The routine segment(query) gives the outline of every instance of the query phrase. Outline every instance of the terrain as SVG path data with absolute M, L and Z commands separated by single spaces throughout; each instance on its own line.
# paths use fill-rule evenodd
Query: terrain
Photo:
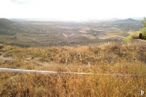
M 100 45 L 78 46 L 46 47 L 47 48 L 41 47 L 34 47 L 24 48 L 15 46 L 5 45 L 1 46 L 0 53 L 1 51 L 0 64 L 0 68 L 8 68 L 28 70 L 37 70 L 54 71 L 59 73 L 57 75 L 51 74 L 27 73 L 28 74 L 22 73 L 16 73 L 0 72 L 0 96 L 3 97 L 63 97 L 98 97 L 138 97 L 141 95 L 140 92 L 141 90 L 146 91 L 146 50 L 145 42 L 140 44 L 135 43 L 129 44 L 113 44 L 107 43 Z M 63 74 L 62 76 L 61 72 L 78 72 L 91 73 L 94 75 L 85 75 Z
M 16 45 L 24 47 L 39 46 L 49 46 L 72 45 L 76 44 L 83 45 L 81 44 L 100 43 L 112 41 L 115 42 L 122 42 L 122 39 L 127 36 L 132 32 L 137 31 L 142 27 L 141 21 L 140 20 L 136 20 L 129 18 L 130 19 L 121 20 L 107 21 L 87 22 L 62 22 L 36 21 L 16 20 L 0 19 L 0 42 L 2 43 Z
M 134 39 L 126 44 L 123 39 L 131 34 L 141 29 L 142 25 L 140 20 L 136 20 L 129 18 L 130 19 L 118 20 L 103 21 L 87 22 L 64 22 L 32 21 L 0 19 L 0 97 L 141 97 L 145 97 L 145 94 L 141 96 L 141 91 L 146 91 L 146 40 Z M 5 69 L 3 68 L 15 71 L 16 70 L 20 70 L 17 72 L 1 71 Z M 54 72 L 56 73 L 44 73 L 50 71 Z M 22 72 L 24 71 L 28 71 L 27 73 Z M 36 72 L 29 72 L 34 71 Z

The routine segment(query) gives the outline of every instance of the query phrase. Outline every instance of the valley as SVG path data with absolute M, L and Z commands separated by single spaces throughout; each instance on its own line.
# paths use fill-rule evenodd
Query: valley
M 83 45 L 95 43 L 112 42 L 122 42 L 122 39 L 130 34 L 127 33 L 131 32 L 138 31 L 142 26 L 141 22 L 137 20 L 132 19 L 120 20 L 111 21 L 91 22 L 61 22 L 33 21 L 13 20 L 1 19 L 0 22 L 1 26 L 2 24 L 3 29 L 0 29 L 0 43 L 2 43 L 16 45 L 24 47 L 39 46 L 57 46 L 74 45 L 78 44 L 79 45 Z

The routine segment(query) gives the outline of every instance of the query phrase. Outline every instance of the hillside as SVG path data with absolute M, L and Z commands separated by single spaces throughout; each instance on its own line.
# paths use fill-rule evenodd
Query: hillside
M 10 36 L 15 34 L 20 31 L 19 26 L 14 22 L 10 20 L 2 18 L 0 18 L 0 35 L 10 35 Z
M 106 43 L 99 45 L 95 45 L 77 46 L 68 46 L 56 47 L 58 46 L 52 47 L 44 47 L 46 48 L 40 47 L 23 48 L 12 46 L 1 46 L 0 52 L 2 60 L 3 59 L 12 59 L 10 62 L 13 61 L 18 60 L 23 62 L 24 61 L 29 63 L 33 63 L 31 61 L 45 62 L 49 63 L 62 64 L 70 64 L 68 65 L 74 64 L 83 65 L 87 65 L 90 63 L 91 65 L 110 64 L 122 63 L 123 65 L 126 60 L 128 65 L 128 62 L 131 63 L 139 62 L 146 63 L 146 59 L 145 61 L 146 56 L 145 53 L 146 55 L 145 48 L 146 42 L 140 43 L 135 42 L 127 45 L 125 44 L 120 44 Z M 3 62 L 4 60 L 2 61 L 1 65 L 6 66 L 4 61 L 4 64 Z M 6 61 L 6 62 L 6 65 L 8 61 L 9 63 L 9 60 Z M 14 66 L 12 65 L 7 65 L 10 66 Z
M 51 22 L 33 21 L 9 20 L 5 19 L 1 19 L 0 22 L 0 62 L 0 97 L 140 97 L 140 91 L 146 91 L 146 40 L 134 39 L 127 43 L 123 43 L 123 38 L 127 37 L 130 33 L 134 33 L 142 27 L 140 21 L 131 19 L 111 21 L 93 22 L 76 23 L 70 22 Z
M 140 20 L 136 20 L 131 18 L 127 18 L 129 19 L 117 20 L 109 22 L 109 23 L 112 27 L 113 25 L 122 30 L 122 31 L 131 32 L 129 31 L 133 32 L 131 31 L 136 31 L 140 29 L 142 26 L 142 24 Z
M 112 44 L 107 43 L 100 45 L 78 46 L 47 47 L 45 48 L 36 47 L 38 48 L 30 47 L 32 48 L 23 48 L 14 46 L 6 45 L 1 45 L 0 50 L 0 67 L 11 68 L 16 68 L 32 70 L 46 70 L 57 71 L 58 73 L 65 72 L 81 72 L 92 73 L 96 75 L 72 75 L 68 74 L 64 75 L 52 75 L 30 74 L 8 73 L 0 73 L 0 96 L 3 97 L 48 97 L 65 97 L 63 96 L 70 97 L 126 97 L 139 97 L 140 90 L 146 91 L 146 86 L 145 88 L 146 80 L 145 82 L 146 76 L 146 50 L 145 43 L 141 44 L 134 43 L 126 45 L 127 44 Z
M 142 25 L 140 21 L 139 20 L 129 19 L 112 21 L 96 22 L 77 22 L 79 23 L 73 22 L 63 22 L 35 21 L 15 20 L 0 19 L 0 42 L 6 44 L 11 44 L 20 46 L 25 47 L 38 46 L 42 46 L 69 45 L 73 45 L 80 44 L 80 45 L 84 44 L 101 43 L 109 41 L 111 42 L 116 40 L 116 42 L 122 42 L 123 38 L 127 36 L 128 36 L 128 32 L 131 32 L 136 31 L 140 29 Z

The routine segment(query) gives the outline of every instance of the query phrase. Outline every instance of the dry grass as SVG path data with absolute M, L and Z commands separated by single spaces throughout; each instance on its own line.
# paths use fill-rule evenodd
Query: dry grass
M 132 77 L 132 76 L 125 77 L 111 76 L 73 76 L 69 75 L 61 76 L 33 75 L 29 75 L 9 74 L 0 74 L 1 81 L 0 88 L 0 96 L 3 97 L 139 97 L 140 95 L 140 90 L 144 90 L 146 91 L 145 85 L 146 83 L 145 77 L 143 76 Z
M 0 49 L 1 55 L 5 57 L 6 59 L 0 59 L 0 67 L 22 68 L 25 69 L 49 70 L 54 70 L 59 72 L 64 71 L 68 72 L 72 71 L 81 72 L 91 72 L 97 74 L 112 74 L 116 73 L 129 74 L 140 74 L 140 76 L 126 76 L 100 75 L 92 76 L 94 75 L 86 76 L 64 75 L 44 75 L 30 74 L 0 73 L 0 97 L 140 97 L 140 90 L 146 91 L 146 46 L 141 44 L 124 44 L 120 45 L 116 44 L 108 44 L 110 43 L 98 46 L 97 45 L 69 47 L 59 47 L 37 48 L 22 48 L 10 46 L 5 46 Z

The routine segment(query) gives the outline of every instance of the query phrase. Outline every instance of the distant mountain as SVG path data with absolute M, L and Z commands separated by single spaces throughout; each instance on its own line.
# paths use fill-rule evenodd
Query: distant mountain
M 133 25 L 137 25 L 141 26 L 142 25 L 140 20 L 137 20 L 130 18 L 126 19 L 113 21 L 113 24 L 117 24 L 118 25 L 123 24 L 128 25 L 129 24 Z
M 140 20 L 137 20 L 130 18 L 127 19 L 117 20 L 109 22 L 109 23 L 111 26 L 115 26 L 120 29 L 125 31 L 129 31 L 140 30 L 138 29 L 142 28 L 142 24 Z
M 19 31 L 19 27 L 18 24 L 8 19 L 2 18 L 0 18 L 0 34 L 14 34 Z
M 4 18 L 0 18 L 0 26 L 4 26 L 9 25 L 13 23 L 12 21 Z

